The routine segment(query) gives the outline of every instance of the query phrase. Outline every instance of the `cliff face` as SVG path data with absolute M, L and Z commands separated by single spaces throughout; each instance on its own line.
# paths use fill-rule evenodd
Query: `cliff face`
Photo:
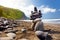
M 0 7 L 0 17 L 3 17 L 11 19 L 22 19 L 23 17 L 23 19 L 27 18 L 24 13 L 20 10 L 18 9 L 9 8 L 1 6 Z
M 22 16 L 21 20 L 25 20 L 29 19 L 23 12 L 23 18 Z

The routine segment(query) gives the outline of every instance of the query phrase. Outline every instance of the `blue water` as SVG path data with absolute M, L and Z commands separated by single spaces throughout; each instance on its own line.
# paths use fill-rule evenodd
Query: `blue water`
M 42 19 L 42 22 L 47 23 L 59 24 L 60 24 L 60 19 Z M 26 20 L 21 20 L 24 21 L 31 22 L 33 21 L 28 19 Z
M 60 19 L 43 19 L 42 21 L 46 23 L 49 23 L 60 24 Z

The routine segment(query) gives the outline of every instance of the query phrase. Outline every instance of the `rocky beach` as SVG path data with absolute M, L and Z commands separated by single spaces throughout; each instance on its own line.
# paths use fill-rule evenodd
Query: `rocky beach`
M 13 27 L 13 30 L 18 30 L 15 32 L 16 36 L 14 40 L 26 40 L 24 39 L 31 40 L 39 40 L 34 31 L 31 30 L 31 28 L 32 22 L 23 21 L 19 21 L 19 23 L 20 23 L 18 27 Z M 44 24 L 44 29 L 47 30 L 51 30 L 46 32 L 49 32 L 49 35 L 52 36 L 47 39 L 49 40 L 60 40 L 60 25 L 58 24 L 45 23 Z M 0 31 L 0 37 L 4 37 L 2 38 L 7 37 L 6 33 L 7 35 L 6 31 L 7 33 L 7 29 L 4 31 Z M 23 28 L 24 26 L 27 30 L 26 33 L 22 33 L 21 29 Z

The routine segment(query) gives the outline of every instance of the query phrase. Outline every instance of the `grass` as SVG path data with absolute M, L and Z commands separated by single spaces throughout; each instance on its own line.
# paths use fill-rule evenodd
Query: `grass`
M 18 9 L 9 8 L 1 6 L 0 7 L 0 17 L 3 17 L 11 19 L 21 19 L 22 18 L 24 13 L 20 10 Z

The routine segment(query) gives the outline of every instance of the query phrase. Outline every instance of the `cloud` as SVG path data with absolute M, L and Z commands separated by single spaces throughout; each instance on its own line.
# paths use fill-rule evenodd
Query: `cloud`
M 26 15 L 27 16 L 29 17 L 31 13 L 31 11 L 35 10 L 34 9 L 34 5 L 28 5 L 30 6 L 20 7 L 20 8 Z
M 27 16 L 31 15 L 30 14 L 30 11 L 34 9 L 33 8 L 34 6 L 28 3 L 31 1 L 27 0 L 0 0 L 0 5 L 7 7 L 19 9 L 23 11 L 26 15 Z
M 26 1 L 28 0 L 0 0 L 0 5 L 2 5 L 8 7 L 15 8 L 19 8 L 21 6 L 25 6 L 26 5 Z
M 31 13 L 31 11 L 33 11 L 35 5 L 31 4 L 31 1 L 29 0 L 0 0 L 0 5 L 13 8 L 19 9 L 23 11 L 27 17 L 29 17 Z M 52 12 L 56 12 L 56 9 L 50 8 L 47 6 L 42 5 L 39 7 L 37 8 L 41 10 L 43 14 L 46 13 Z
M 51 13 L 49 12 L 53 13 L 51 12 L 56 12 L 56 9 L 51 8 L 47 6 L 42 5 L 41 7 L 40 5 L 39 9 L 42 11 L 43 15 L 45 13 Z

